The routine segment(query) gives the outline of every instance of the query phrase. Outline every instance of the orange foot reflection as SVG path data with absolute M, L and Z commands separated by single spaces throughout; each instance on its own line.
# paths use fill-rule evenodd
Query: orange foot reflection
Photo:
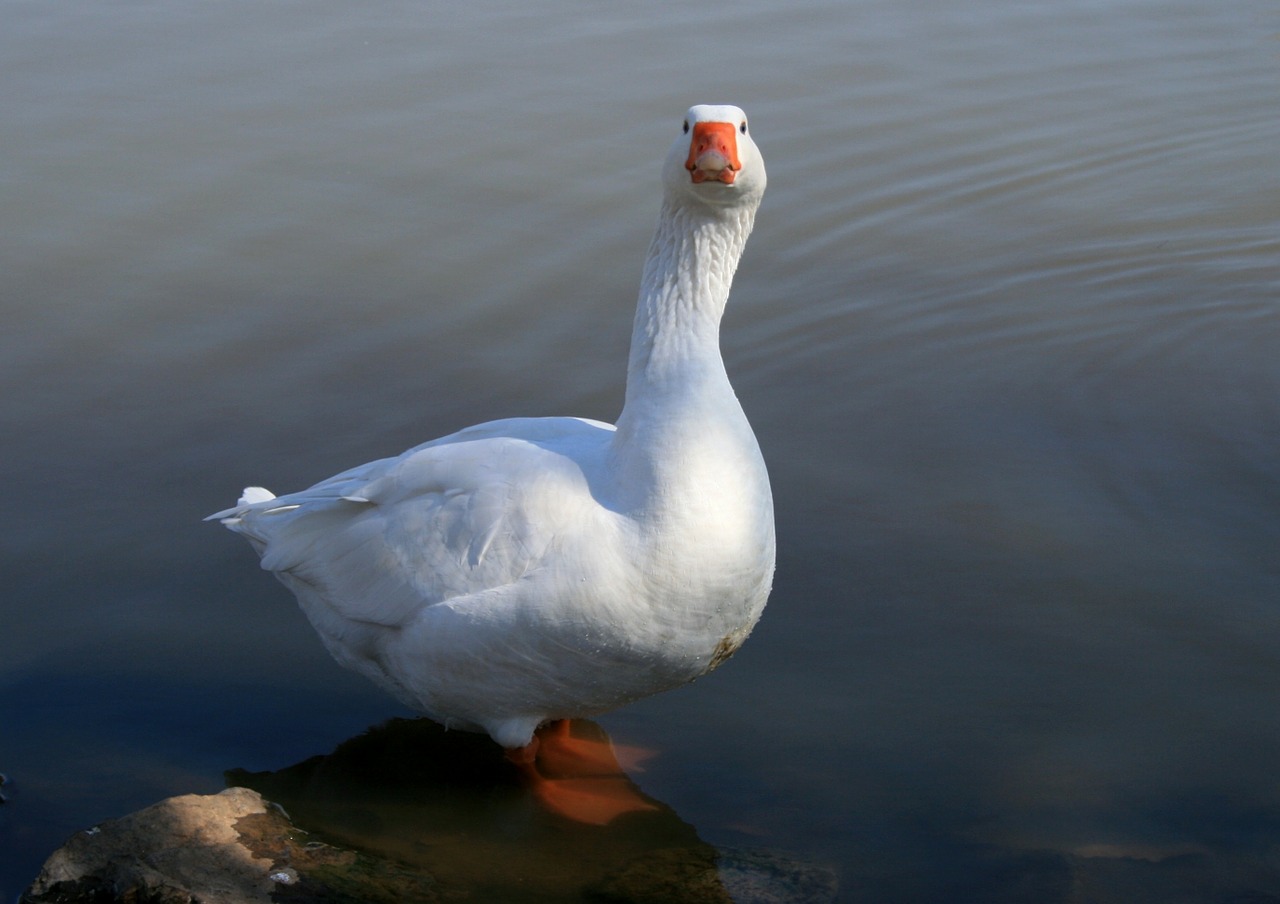
M 560 720 L 541 727 L 527 746 L 506 750 L 507 758 L 520 769 L 530 783 L 535 797 L 549 810 L 576 821 L 594 825 L 604 825 L 625 813 L 659 809 L 656 805 L 642 795 L 619 765 L 619 754 L 605 735 L 599 738 L 578 737 L 571 734 L 571 720 Z M 623 756 L 633 765 L 651 754 L 629 747 Z

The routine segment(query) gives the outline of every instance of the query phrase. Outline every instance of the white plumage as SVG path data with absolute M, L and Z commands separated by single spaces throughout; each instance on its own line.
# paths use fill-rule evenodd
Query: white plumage
M 337 475 L 306 490 L 277 498 L 260 487 L 247 488 L 236 506 L 211 516 L 247 538 L 270 571 L 289 587 L 333 656 L 424 713 L 450 726 L 487 732 L 506 748 L 522 747 L 542 722 L 597 713 L 687 682 L 717 666 L 743 642 L 764 608 L 775 566 L 772 497 L 758 445 L 726 376 L 718 345 L 719 325 L 733 276 L 765 185 L 765 170 L 740 109 L 728 106 L 691 107 L 664 166 L 664 201 L 645 265 L 627 374 L 626 400 L 617 426 L 576 418 L 511 419 L 482 424 Z

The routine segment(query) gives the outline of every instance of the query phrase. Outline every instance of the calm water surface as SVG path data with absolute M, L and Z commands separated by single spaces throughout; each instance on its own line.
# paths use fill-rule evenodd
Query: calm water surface
M 769 165 L 770 187 L 723 326 L 725 358 L 772 469 L 781 538 L 776 588 L 764 621 L 732 664 L 704 681 L 602 718 L 614 739 L 660 751 L 636 780 L 712 845 L 782 850 L 838 868 L 844 901 L 1280 900 L 1280 8 L 1268 0 L 1133 0 L 595 4 L 565 0 L 457 5 L 3 2 L 0 180 L 0 425 L 5 521 L 0 631 L 0 767 L 13 781 L 0 815 L 0 899 L 12 899 L 67 834 L 168 795 L 221 789 L 224 770 L 278 771 L 404 712 L 329 660 L 291 600 L 232 535 L 199 521 L 253 482 L 284 491 L 480 420 L 518 414 L 617 415 L 639 266 L 658 207 L 658 166 L 683 109 L 698 101 L 744 105 Z

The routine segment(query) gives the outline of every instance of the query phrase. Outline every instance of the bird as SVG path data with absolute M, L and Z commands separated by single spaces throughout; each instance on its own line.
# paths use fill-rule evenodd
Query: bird
M 694 105 L 684 116 L 661 169 L 663 190 L 658 222 L 644 262 L 627 363 L 624 402 L 615 425 L 579 417 L 510 418 L 479 424 L 338 474 L 299 492 L 278 496 L 261 487 L 246 487 L 235 506 L 208 516 L 247 539 L 267 569 L 289 588 L 335 661 L 369 678 L 411 708 L 450 728 L 485 732 L 535 779 L 540 746 L 559 745 L 558 759 L 595 756 L 574 748 L 567 720 L 604 713 L 644 697 L 684 685 L 718 667 L 736 651 L 759 620 L 772 587 L 776 546 L 772 492 L 763 454 L 726 373 L 718 335 L 730 288 L 766 185 L 765 166 L 743 110 L 733 105 Z

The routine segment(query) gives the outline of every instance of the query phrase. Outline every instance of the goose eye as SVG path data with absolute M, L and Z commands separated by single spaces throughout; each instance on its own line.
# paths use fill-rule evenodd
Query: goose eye
M 690 127 L 689 122 L 686 120 L 683 124 L 683 133 L 688 134 Z
M 740 125 L 740 131 L 743 135 L 747 133 L 747 124 L 744 120 Z

